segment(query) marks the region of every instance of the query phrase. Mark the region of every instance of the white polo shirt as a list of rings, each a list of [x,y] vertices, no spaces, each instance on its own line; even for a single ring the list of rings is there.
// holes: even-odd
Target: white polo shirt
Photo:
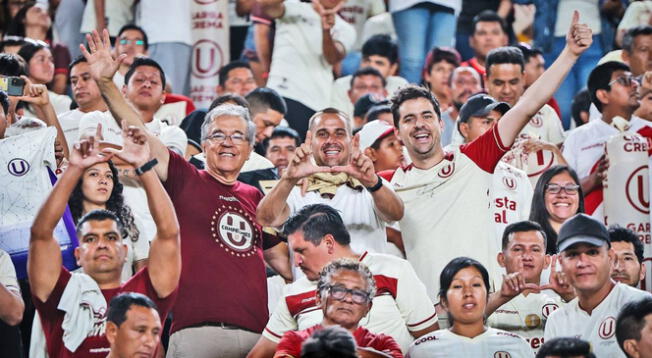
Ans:
[[[368,315],[362,318],[359,324],[374,333],[383,333],[393,337],[405,352],[414,339],[409,332],[424,329],[434,324],[438,319],[435,310],[426,293],[424,285],[417,277],[410,264],[405,260],[389,255],[368,253],[364,253],[359,260],[367,265],[376,280],[377,292],[372,302],[372,307]],[[285,288],[284,297],[279,302],[262,334],[266,338],[277,344],[285,332],[292,330],[302,330],[321,323],[323,316],[322,310],[316,306],[316,288],[317,282],[308,280],[305,276]]]
[[[576,298],[550,315],[545,328],[544,339],[548,340],[556,337],[569,336],[580,338],[590,343],[597,357],[608,357],[612,358],[621,357],[626,357],[619,347],[615,334],[616,328],[616,319],[623,305],[650,295],[650,293],[617,282],[614,287],[604,300],[589,314],[578,306],[580,301]]]
[[[410,346],[407,357],[411,358],[462,357],[467,358],[472,357],[505,358],[532,358],[534,355],[527,342],[521,337],[515,334],[500,330],[488,327],[485,332],[473,338],[464,337],[456,334],[447,329],[435,331],[423,336],[418,339]]]

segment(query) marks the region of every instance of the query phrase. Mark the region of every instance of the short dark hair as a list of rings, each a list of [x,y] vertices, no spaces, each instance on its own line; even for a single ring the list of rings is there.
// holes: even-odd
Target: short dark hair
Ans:
[[[218,75],[218,80],[219,85],[223,87],[228,78],[228,75],[231,70],[239,68],[246,68],[250,70],[251,72],[251,67],[247,62],[241,61],[233,61],[229,63],[220,68]]]
[[[561,358],[565,358],[578,356],[582,356],[585,358],[595,358],[595,355],[591,351],[591,345],[586,341],[573,337],[557,337],[546,341],[537,353],[536,358],[545,358],[549,356],[560,356]]]
[[[7,93],[1,90],[0,91],[0,104],[2,107],[4,115],[7,115],[9,107],[9,101]]]
[[[487,77],[489,77],[492,65],[505,64],[515,64],[521,66],[521,72],[523,72],[525,67],[525,62],[523,54],[518,47],[510,46],[504,46],[492,50],[487,54],[485,66],[486,72]]]
[[[524,63],[529,63],[530,59],[539,55],[543,55],[543,53],[541,49],[534,47],[530,47],[529,45],[521,43],[515,46],[516,47],[521,50],[524,59]]]
[[[508,32],[507,26],[503,18],[498,15],[495,11],[489,10],[485,10],[476,15],[472,20],[472,37],[475,32],[478,22],[495,22],[499,23],[504,34],[507,34]]]
[[[247,94],[245,98],[249,104],[249,108],[252,115],[253,116],[258,113],[271,109],[284,115],[287,113],[287,106],[285,101],[279,93],[273,89],[265,87],[258,87]]]
[[[352,75],[350,84],[352,88],[354,83],[356,79],[357,78],[363,76],[371,75],[377,77],[381,80],[382,86],[385,87],[387,83],[386,80],[378,70],[372,67],[364,67],[359,69]]]
[[[375,105],[368,110],[365,116],[366,117],[366,121],[367,123],[378,119],[380,115],[384,113],[388,113],[391,114],[392,112],[391,108],[389,105],[385,104],[378,104],[380,105]]]
[[[441,119],[441,112],[439,103],[430,90],[426,88],[414,85],[408,85],[396,91],[391,99],[391,109],[393,117],[394,126],[397,128],[400,120],[399,108],[404,101],[420,98],[426,98],[432,105],[440,121]]]
[[[25,61],[19,56],[15,54],[4,53],[0,53],[0,75],[7,76],[18,76],[26,74],[25,69]]]
[[[630,229],[615,224],[609,226],[608,231],[611,243],[616,242],[627,242],[632,244],[636,256],[639,264],[643,264],[644,252],[644,248],[643,244],[635,232]]]
[[[160,72],[161,82],[164,90],[166,85],[166,80],[164,71],[162,67],[154,60],[150,58],[144,57],[136,57],[131,65],[125,75],[124,81],[125,85],[128,85],[130,79],[137,68],[143,66],[148,66],[156,68]]]
[[[5,51],[5,47],[10,46],[23,46],[26,42],[22,37],[18,36],[5,36],[3,40],[1,41],[0,42],[0,53],[4,53]]]
[[[624,351],[624,342],[629,339],[640,340],[641,338],[641,332],[645,325],[645,317],[652,313],[652,297],[646,296],[639,300],[632,301],[625,304],[621,309],[616,321],[616,339],[622,351],[629,357],[632,357]]]
[[[572,117],[578,127],[584,124],[581,118],[581,112],[590,112],[591,98],[588,89],[584,88],[574,96],[571,106],[571,111]]]
[[[320,244],[323,237],[330,233],[338,243],[345,246],[350,244],[350,235],[338,211],[332,207],[324,204],[313,204],[305,206],[294,215],[288,219],[284,226],[284,234],[288,236],[300,230],[303,232],[304,240],[312,242],[316,247]]]
[[[477,260],[467,257],[458,257],[451,260],[443,269],[440,275],[440,290],[438,294],[441,300],[445,300],[446,298],[447,292],[452,282],[455,275],[461,270],[468,267],[474,267],[479,271],[482,277],[488,297],[490,286],[489,275],[487,269]]]
[[[591,101],[601,113],[603,107],[596,94],[599,89],[610,90],[609,84],[611,81],[612,74],[617,71],[630,71],[629,66],[621,62],[615,61],[608,61],[597,66],[592,70],[588,78],[587,86],[590,95]]]
[[[339,357],[346,358],[353,358],[357,357],[356,350],[356,344],[352,335],[345,329],[340,326],[336,325],[334,326],[326,327],[313,333],[311,337],[304,342],[301,349],[301,358],[335,358]]]
[[[112,322],[118,327],[127,320],[127,313],[131,307],[135,305],[156,310],[158,311],[156,304],[148,297],[142,294],[134,292],[125,292],[113,297],[110,301],[107,313],[107,321]]]
[[[80,235],[83,224],[89,221],[98,221],[111,220],[117,223],[118,231],[121,235],[124,231],[124,226],[120,219],[114,212],[107,210],[101,209],[97,209],[89,212],[80,218],[76,226],[76,231],[77,235]]]
[[[147,50],[149,46],[148,39],[148,37],[144,29],[139,26],[132,24],[127,24],[123,26],[122,26],[118,32],[118,34],[116,38],[116,42],[120,40],[117,39],[123,34],[123,32],[131,30],[139,31],[142,35],[144,44],[144,50]]]
[[[643,25],[631,28],[625,33],[622,42],[622,49],[627,52],[631,54],[632,53],[634,41],[636,37],[643,35],[652,35],[652,26],[648,25]]]
[[[68,69],[68,73],[71,73],[73,68],[80,63],[86,63],[87,61],[85,57],[86,56],[80,55],[73,59],[72,62],[69,64]]]
[[[280,138],[290,138],[294,139],[296,147],[299,147],[301,144],[301,139],[297,131],[292,128],[283,126],[277,126],[272,132],[269,138],[265,138],[262,143],[263,145],[264,152],[266,152],[269,146],[269,142],[273,139]]]
[[[455,67],[459,67],[461,61],[461,57],[459,53],[453,48],[447,47],[433,47],[427,56],[426,61],[425,72],[430,73],[430,72],[435,64],[443,61],[449,63]]]
[[[512,234],[521,232],[534,231],[539,232],[542,236],[545,250],[547,243],[547,239],[546,234],[543,229],[537,222],[531,221],[526,220],[524,221],[516,222],[508,225],[504,230],[502,238],[502,249],[504,252],[507,248],[511,239]]]
[[[383,34],[379,34],[373,36],[366,40],[362,46],[361,51],[363,58],[366,58],[374,55],[384,57],[388,59],[391,64],[397,63],[398,59],[398,47],[395,41],[393,41],[389,35]]]
[[[249,109],[249,102],[243,97],[237,94],[229,93],[216,97],[210,105],[208,110],[209,112],[216,107],[225,103],[230,102],[234,102],[238,105],[245,108]]]

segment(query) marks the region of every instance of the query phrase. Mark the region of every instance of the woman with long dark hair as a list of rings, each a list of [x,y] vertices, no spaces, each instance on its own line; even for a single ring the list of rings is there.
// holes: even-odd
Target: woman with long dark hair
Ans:
[[[573,169],[567,166],[557,165],[546,170],[540,177],[535,187],[531,207],[529,220],[534,221],[540,224],[546,234],[547,240],[547,248],[546,250],[548,254],[556,254],[556,249],[557,235],[562,224],[568,219],[578,213],[584,213],[584,198],[579,179],[577,175]]]
[[[485,309],[489,298],[490,278],[487,270],[479,261],[466,257],[457,257],[449,262],[441,272],[439,297],[441,304],[448,310],[449,329],[437,330],[422,336],[413,343],[409,349],[408,356],[412,358],[441,357],[494,357],[496,352],[503,352],[505,357],[530,357],[534,355],[526,340],[517,335],[489,327],[485,325]]]
[[[119,182],[117,170],[112,161],[97,164],[87,169],[73,191],[69,200],[69,206],[75,223],[88,212],[97,209],[109,210],[117,215],[124,227],[124,232],[121,233],[124,242],[128,247],[127,261],[123,267],[122,280],[126,281],[136,272],[146,265],[149,249],[149,241],[141,235],[131,210],[124,202],[123,192],[123,185]]]

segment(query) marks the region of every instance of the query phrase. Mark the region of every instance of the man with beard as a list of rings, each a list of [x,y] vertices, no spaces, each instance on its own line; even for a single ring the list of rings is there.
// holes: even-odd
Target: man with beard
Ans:
[[[477,71],[471,67],[467,66],[463,66],[455,68],[450,78],[450,84],[452,101],[452,105],[446,111],[442,112],[441,118],[444,124],[444,127],[441,139],[442,146],[446,146],[452,143],[457,144],[463,143],[463,139],[457,129],[457,121],[460,109],[470,96],[482,90],[482,83],[481,78]]]

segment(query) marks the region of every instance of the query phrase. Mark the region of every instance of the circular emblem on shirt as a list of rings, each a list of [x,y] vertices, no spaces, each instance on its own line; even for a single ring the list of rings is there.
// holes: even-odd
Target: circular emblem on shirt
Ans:
[[[602,321],[598,328],[598,333],[600,337],[600,338],[605,339],[605,340],[610,338],[614,335],[615,331],[616,321],[614,317],[610,316],[609,316]]]
[[[625,186],[627,200],[636,210],[646,215],[650,213],[649,208],[648,189],[648,179],[646,174],[648,169],[648,165],[643,165],[634,170],[628,178]]]
[[[15,158],[11,160],[10,160],[7,166],[7,170],[11,175],[19,177],[24,175],[27,174],[30,169],[30,167],[29,163],[25,160],[21,158]]]
[[[211,227],[212,235],[216,242],[229,253],[235,256],[242,257],[247,257],[256,254],[256,247],[255,245],[257,232],[253,223],[254,221],[249,214],[239,208],[228,205],[223,205],[213,214],[211,222]]]
[[[438,175],[441,178],[447,178],[451,176],[454,173],[455,167],[454,163],[450,163],[446,165],[439,170]]]
[[[516,190],[517,184],[516,180],[513,177],[503,176],[503,180],[502,178],[503,183],[508,189],[512,190]]]
[[[541,319],[538,315],[534,314],[530,314],[525,317],[525,324],[527,328],[533,329],[539,327],[541,324]]]
[[[541,117],[538,114],[531,118],[530,123],[533,127],[539,128],[542,127],[543,123],[543,121]]]
[[[505,351],[497,351],[499,352],[495,352],[493,356],[495,358],[511,358],[511,354]]]
[[[551,313],[558,309],[558,305],[553,303],[547,303],[549,304],[545,304],[542,308],[542,316],[547,319]]]

